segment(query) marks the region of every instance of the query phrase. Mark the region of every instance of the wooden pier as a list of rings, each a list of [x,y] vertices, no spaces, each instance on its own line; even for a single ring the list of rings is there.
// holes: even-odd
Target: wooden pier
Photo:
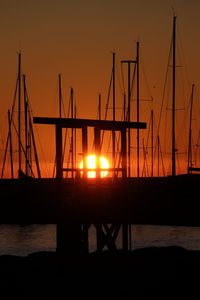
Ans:
[[[82,180],[70,179],[2,179],[0,182],[0,216],[1,224],[57,224],[57,250],[65,253],[70,252],[75,253],[87,251],[88,247],[88,229],[91,224],[96,225],[97,232],[98,248],[102,250],[105,243],[110,248],[115,248],[115,243],[117,232],[119,226],[131,224],[169,225],[192,226],[200,226],[200,218],[199,213],[200,209],[199,192],[200,175],[193,174],[162,178],[149,178],[103,179]],[[124,230],[124,239],[122,242],[125,249],[128,247],[128,238]],[[101,227],[106,224],[110,227],[104,226],[104,231]]]
[[[88,120],[79,120],[55,118],[34,118],[35,123],[55,125],[56,141],[56,178],[31,178],[27,177],[16,179],[0,179],[0,223],[31,224],[57,224],[57,251],[64,255],[69,254],[78,255],[88,252],[88,232],[92,223],[96,228],[97,250],[102,251],[106,245],[108,249],[116,249],[116,239],[121,229],[122,248],[128,251],[130,242],[129,229],[130,224],[172,225],[189,226],[200,226],[200,220],[199,213],[200,209],[199,192],[200,175],[192,174],[166,177],[138,178],[127,177],[126,136],[126,130],[130,128],[146,128],[146,123],[140,123]],[[100,136],[101,130],[117,130],[121,132],[121,150],[122,164],[120,177],[100,178],[87,178],[87,168],[84,164],[82,178],[63,178],[62,153],[62,128],[82,128],[82,135],[83,157],[87,156],[87,129],[91,125],[94,129],[96,154],[100,155]]]

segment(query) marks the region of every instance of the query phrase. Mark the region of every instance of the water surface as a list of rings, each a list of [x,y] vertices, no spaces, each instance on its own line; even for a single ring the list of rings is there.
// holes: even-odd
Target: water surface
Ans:
[[[19,225],[11,224],[13,225],[2,224],[0,227],[0,255],[6,254],[13,255],[25,256],[31,253],[42,251],[56,251],[56,225],[48,224]],[[132,244],[132,249],[155,246],[159,247],[170,246],[179,246],[193,250],[200,250],[200,228],[194,227],[161,226],[137,225],[133,225],[131,230]],[[89,247],[91,252],[96,250],[96,230],[92,225],[89,232]],[[120,233],[117,242],[117,247],[121,249],[121,236]]]

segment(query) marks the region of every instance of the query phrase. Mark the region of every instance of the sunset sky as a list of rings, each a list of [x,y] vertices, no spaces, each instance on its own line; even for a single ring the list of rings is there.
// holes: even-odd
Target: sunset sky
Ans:
[[[192,82],[196,86],[194,126],[196,137],[199,130],[199,110],[197,97],[200,77],[200,20],[199,16],[200,4],[199,0],[150,0],[51,0],[0,0],[0,35],[1,39],[0,48],[0,107],[1,125],[0,129],[1,139],[5,140],[7,132],[7,112],[12,103],[17,75],[18,51],[22,52],[22,70],[26,75],[28,92],[34,116],[58,116],[58,74],[62,73],[62,90],[64,103],[67,109],[71,87],[73,86],[78,117],[83,118],[97,118],[98,93],[102,94],[102,113],[104,115],[112,66],[112,51],[116,52],[117,76],[116,83],[117,107],[122,108],[123,85],[121,79],[121,69],[120,60],[125,59],[135,59],[136,53],[136,42],[140,40],[141,58],[141,100],[154,98],[152,102],[141,102],[141,121],[148,123],[151,109],[155,110],[155,118],[159,119],[159,111],[161,105],[172,31],[173,15],[177,15],[177,35],[179,46],[177,63],[180,67],[184,82],[178,82],[180,89],[184,86],[184,95],[178,96],[177,104],[178,108],[187,108]],[[44,141],[44,130],[46,138],[51,139],[54,133],[48,128],[37,129],[41,130],[42,144]],[[43,150],[48,156],[52,156],[54,151],[49,148]],[[127,69],[123,67],[125,85],[127,89],[126,79]],[[135,121],[134,106],[133,102],[132,121]],[[118,120],[122,112],[118,110]],[[5,146],[1,143],[1,149]]]

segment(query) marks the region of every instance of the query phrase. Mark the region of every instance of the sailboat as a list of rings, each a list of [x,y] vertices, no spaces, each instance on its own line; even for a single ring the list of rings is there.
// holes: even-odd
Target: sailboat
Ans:
[[[32,114],[28,97],[26,83],[26,79],[25,75],[21,73],[21,52],[18,55],[18,73],[16,86],[14,98],[11,110],[8,110],[8,133],[5,152],[3,162],[1,173],[1,178],[3,178],[5,169],[6,160],[8,152],[10,153],[10,172],[12,180],[15,177],[14,166],[16,166],[13,161],[13,136],[12,131],[14,131],[17,138],[18,148],[17,153],[18,151],[18,178],[31,177],[35,177],[33,169],[32,161],[32,157],[34,155],[35,160],[37,177],[41,179],[41,174],[38,157],[36,145],[34,132],[32,124]],[[22,97],[21,93],[22,87],[24,94],[24,117],[23,115],[24,122],[23,127],[24,125],[25,133],[22,137]],[[15,103],[18,95],[18,105],[17,109],[18,113],[17,121],[18,125],[15,125],[14,117]],[[22,163],[23,165],[23,156],[24,158],[25,166],[23,171]]]

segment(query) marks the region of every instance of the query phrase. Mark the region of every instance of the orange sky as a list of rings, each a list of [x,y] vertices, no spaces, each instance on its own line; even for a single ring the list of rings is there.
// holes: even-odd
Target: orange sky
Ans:
[[[199,1],[193,0],[162,1],[158,0],[98,0],[94,1],[88,0],[83,1],[79,0],[0,0],[0,34],[1,38],[0,57],[0,111],[1,121],[0,135],[4,140],[7,133],[7,111],[11,106],[17,74],[17,52],[21,50],[23,70],[27,77],[27,85],[34,116],[58,116],[58,74],[62,73],[63,97],[66,106],[68,106],[70,87],[74,88],[78,117],[85,118],[96,118],[97,113],[98,93],[102,93],[103,111],[104,115],[112,64],[112,52],[116,51],[117,69],[117,106],[122,108],[122,96],[123,92],[120,69],[120,60],[125,59],[135,59],[136,51],[136,41],[140,40],[141,56],[141,99],[147,99],[154,98],[153,102],[141,102],[141,121],[149,122],[151,108],[155,111],[155,116],[158,120],[163,91],[170,42],[172,31],[173,8],[177,16],[177,29],[180,57],[176,63],[182,67],[177,70],[178,81],[177,108],[186,108],[192,83],[194,82],[196,86],[194,126],[196,137],[199,129],[198,116],[199,109],[197,98],[198,94],[200,73],[200,47],[199,32],[200,24],[199,13],[200,5]],[[52,161],[54,150],[50,144],[54,132],[40,126],[38,130],[45,155],[40,156],[41,162],[44,158]],[[177,126],[178,136],[180,144],[185,137],[181,137],[183,129],[187,130],[186,118],[183,112],[177,112],[181,119]],[[135,121],[135,108],[133,102],[132,113],[132,121]],[[181,145],[178,145],[179,152],[185,152]],[[162,149],[167,153],[170,149],[164,149],[166,142]],[[126,81],[126,68],[124,68],[124,75]],[[122,111],[118,109],[118,119]],[[170,91],[167,99],[170,104]],[[161,134],[164,138],[164,129]],[[1,148],[5,147],[1,143]]]

